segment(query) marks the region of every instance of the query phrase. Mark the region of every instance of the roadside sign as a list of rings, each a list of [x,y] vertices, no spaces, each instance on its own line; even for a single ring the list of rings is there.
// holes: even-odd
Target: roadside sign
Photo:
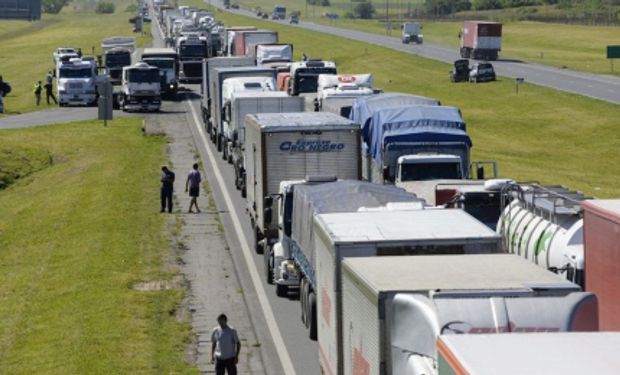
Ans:
[[[607,46],[607,58],[610,59],[620,58],[620,45],[611,45]]]
[[[517,96],[519,92],[519,85],[523,83],[526,80],[522,77],[519,77],[515,78],[515,86]]]
[[[113,120],[113,90],[111,82],[106,79],[97,85],[99,95],[98,102],[98,119],[104,121],[104,126],[107,126],[107,120]]]

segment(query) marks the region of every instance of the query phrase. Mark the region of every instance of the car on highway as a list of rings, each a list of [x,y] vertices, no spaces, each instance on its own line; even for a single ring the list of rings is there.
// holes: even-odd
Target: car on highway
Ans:
[[[496,75],[492,64],[485,62],[479,63],[474,63],[469,73],[469,82],[474,83],[482,82],[495,81],[496,79]]]
[[[450,78],[451,82],[465,82],[469,80],[470,67],[469,66],[469,59],[462,59],[454,61],[452,70],[450,72]]]
[[[294,15],[290,17],[289,22],[291,24],[299,24],[299,16],[295,15]]]

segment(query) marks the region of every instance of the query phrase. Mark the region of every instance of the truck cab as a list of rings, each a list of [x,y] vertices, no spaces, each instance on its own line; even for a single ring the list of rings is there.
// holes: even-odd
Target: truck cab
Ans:
[[[196,34],[190,34],[178,38],[177,41],[176,50],[180,61],[179,80],[182,82],[202,81],[202,60],[207,57],[208,53],[207,38]]]
[[[415,22],[407,22],[401,25],[401,37],[402,43],[407,44],[411,43],[422,44],[423,42],[423,36],[420,31],[421,31],[422,27],[419,23]]]
[[[271,20],[285,20],[286,18],[286,7],[282,5],[276,5],[273,10],[271,18],[273,19]]]
[[[53,61],[56,67],[61,62],[65,62],[73,58],[81,58],[81,53],[80,49],[71,47],[59,47],[53,54]]]
[[[160,78],[159,69],[144,62],[141,62],[129,67],[123,67],[122,82],[122,88],[118,99],[120,108],[124,111],[159,111],[161,104]]]
[[[458,155],[443,154],[421,153],[423,154],[407,155],[400,156],[397,160],[396,183],[411,181],[446,179],[452,179],[456,180],[465,178],[462,168],[462,160]]]
[[[304,96],[308,98],[306,101],[308,107],[307,111],[314,111],[314,105],[313,101],[316,97],[316,93],[318,88],[318,77],[322,74],[328,74],[333,75],[337,74],[336,64],[332,61],[310,60],[308,61],[303,61],[295,62],[290,65],[290,78],[288,82],[288,91],[291,96]]]
[[[65,62],[60,62],[57,72],[57,98],[60,106],[71,105],[94,105],[97,99],[96,86],[96,65],[94,61],[85,61],[80,58],[73,58]]]
[[[374,94],[375,90],[372,88],[373,80],[372,74],[346,75],[331,75],[321,74],[318,79],[317,96],[315,100],[315,110],[319,111],[323,110],[323,103],[332,99],[350,99],[351,105],[355,98]]]
[[[135,49],[135,37],[120,37],[118,36],[105,39],[102,41],[101,46],[103,53],[104,64],[111,83],[117,85],[121,83],[122,67],[131,65],[132,61],[132,54]]]

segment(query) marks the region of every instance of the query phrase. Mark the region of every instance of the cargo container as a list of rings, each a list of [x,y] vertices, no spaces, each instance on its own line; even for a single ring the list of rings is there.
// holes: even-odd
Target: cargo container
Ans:
[[[485,60],[497,60],[498,54],[501,50],[502,24],[500,23],[481,21],[465,21],[462,29],[460,33],[461,46],[460,51],[461,57]]]
[[[308,313],[318,316],[319,363],[325,373],[336,374],[343,374],[343,353],[342,296],[341,261],[347,257],[376,257],[402,255],[429,255],[494,253],[499,251],[499,236],[465,212],[460,210],[428,209],[416,209],[399,211],[368,211],[364,212],[320,214],[314,217],[313,229],[315,258],[316,295],[309,302]]]
[[[244,162],[246,167],[247,207],[253,228],[255,248],[258,253],[262,253],[265,245],[277,239],[277,221],[273,220],[268,202],[272,201],[272,196],[278,193],[280,182],[285,180],[302,179],[307,176],[326,175],[338,176],[344,179],[360,179],[359,150],[359,127],[342,117],[327,113],[282,113],[280,114],[253,114],[246,116],[245,123],[246,132],[245,137]]]
[[[276,31],[268,30],[248,30],[244,31],[236,31],[231,45],[229,47],[229,55],[236,56],[244,56],[250,54],[248,50],[249,45],[277,43],[278,41],[278,34]]]
[[[584,211],[584,229],[585,273],[585,284],[586,290],[595,293],[599,299],[600,321],[600,330],[613,331],[620,331],[620,200],[587,200],[582,203]]]
[[[436,327],[444,326],[443,334],[483,332],[480,327],[491,327],[486,333],[504,333],[524,331],[532,327],[544,327],[546,331],[593,330],[597,329],[596,298],[590,293],[581,292],[579,287],[516,256],[508,254],[474,255],[366,257],[344,259],[342,266],[342,314],[344,374],[355,374],[361,363],[367,363],[371,374],[407,374],[405,367],[422,367],[426,360],[422,353],[432,354],[439,332]]]
[[[356,98],[353,102],[349,118],[360,125],[362,127],[366,127],[373,113],[383,108],[398,107],[410,105],[440,105],[440,101],[436,99],[409,94],[399,93],[382,93],[374,95]]]
[[[604,332],[585,333],[556,333],[552,334],[538,333],[503,335],[461,335],[443,336],[439,339],[437,347],[438,355],[438,370],[424,374],[455,375],[555,375],[578,374],[613,375],[619,374],[620,360],[617,351],[620,346],[620,334]]]

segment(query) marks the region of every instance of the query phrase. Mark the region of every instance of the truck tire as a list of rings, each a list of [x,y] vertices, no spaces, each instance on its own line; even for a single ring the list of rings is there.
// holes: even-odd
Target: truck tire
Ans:
[[[307,329],[306,320],[306,298],[308,290],[307,289],[307,282],[305,278],[302,278],[300,282],[300,297],[301,317],[301,321]]]
[[[245,187],[242,187],[241,190],[241,194],[242,198],[246,198],[247,196],[247,192]]]
[[[222,149],[222,158],[223,160],[227,160],[228,158],[228,148],[225,146],[223,146]]]
[[[218,152],[222,152],[222,148],[223,140],[221,135],[217,135],[217,150]]]
[[[262,244],[261,246],[260,242],[262,239],[262,234],[261,236],[260,230],[258,226],[254,226],[254,234],[255,252],[258,254],[263,254],[264,250]]]
[[[317,331],[318,330],[317,323],[317,315],[316,298],[314,292],[310,292],[308,298],[308,314],[309,334],[309,338],[314,341],[316,341],[318,336]]]
[[[283,285],[276,284],[276,295],[279,297],[283,298],[288,297],[288,287]]]
[[[274,260],[273,247],[271,247],[266,251],[264,253],[264,269],[266,281],[269,285],[274,283],[274,268],[273,264]]]

